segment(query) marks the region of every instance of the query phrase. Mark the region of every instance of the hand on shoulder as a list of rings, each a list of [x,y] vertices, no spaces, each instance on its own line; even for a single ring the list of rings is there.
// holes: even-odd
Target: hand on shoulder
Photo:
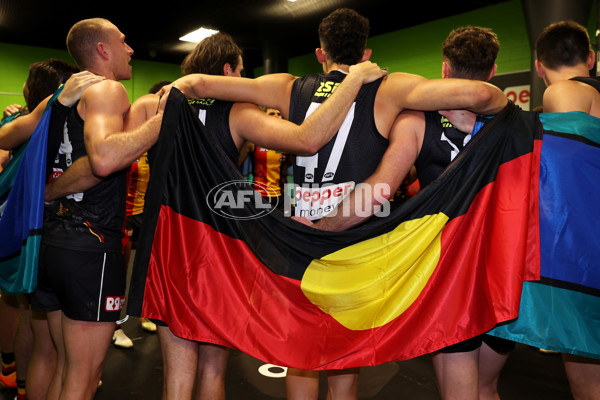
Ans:
[[[106,80],[104,77],[96,75],[88,71],[82,71],[71,76],[65,83],[62,91],[58,98],[58,101],[65,106],[70,107],[78,101],[86,89],[95,84]]]

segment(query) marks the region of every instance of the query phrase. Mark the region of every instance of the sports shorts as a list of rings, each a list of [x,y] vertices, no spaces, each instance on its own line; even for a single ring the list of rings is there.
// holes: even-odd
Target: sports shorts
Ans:
[[[154,319],[150,319],[155,325],[164,327],[168,327],[168,325],[164,322],[162,320]]]
[[[515,342],[506,339],[484,334],[477,336],[455,344],[441,349],[438,352],[445,353],[452,353],[469,352],[479,348],[482,344],[484,342],[495,351],[502,354],[508,353],[513,350],[515,346]]]
[[[42,244],[40,247],[37,290],[32,293],[30,297],[32,311],[53,311],[60,310],[69,318],[74,320],[112,322],[119,320],[125,301],[126,279],[126,270],[123,255],[119,252],[106,253],[71,250]]]

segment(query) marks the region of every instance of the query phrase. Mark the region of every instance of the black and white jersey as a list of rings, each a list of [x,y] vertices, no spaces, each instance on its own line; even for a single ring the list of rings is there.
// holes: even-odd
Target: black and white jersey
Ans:
[[[80,193],[69,195],[56,201],[45,207],[45,217],[43,227],[42,242],[49,245],[76,250],[110,252],[122,250],[123,227],[125,216],[126,185],[127,181],[126,169],[111,175],[92,188]],[[64,124],[51,126],[52,130],[59,129],[63,132],[49,132],[49,135],[60,135],[62,138],[58,152],[51,164],[52,168],[50,180],[58,178],[66,170],[79,158],[87,154],[84,142],[84,122],[78,114],[76,105],[68,111]]]
[[[471,139],[471,135],[460,131],[453,126],[447,118],[436,112],[425,112],[425,119],[426,123],[424,136],[421,150],[415,162],[420,188],[423,188],[439,177],[455,158],[464,148]]]
[[[188,99],[188,103],[193,109],[199,119],[206,128],[208,133],[216,139],[227,156],[236,165],[239,153],[231,135],[229,120],[230,111],[234,103],[211,99]]]
[[[303,216],[313,220],[318,219],[329,213],[344,197],[354,189],[355,185],[365,180],[375,171],[388,145],[388,140],[381,135],[376,128],[374,116],[374,103],[376,94],[382,79],[362,86],[341,127],[333,139],[312,156],[296,156],[294,168],[295,199],[296,203],[295,210],[297,216]],[[327,74],[316,74],[297,79],[293,85],[290,108],[290,121],[300,124],[328,98],[343,80],[346,74],[340,71],[334,71]]]

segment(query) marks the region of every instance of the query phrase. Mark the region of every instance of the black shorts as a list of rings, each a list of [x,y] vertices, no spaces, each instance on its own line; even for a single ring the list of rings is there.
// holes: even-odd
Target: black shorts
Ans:
[[[469,352],[479,348],[482,344],[484,342],[491,348],[498,353],[505,354],[513,350],[516,342],[505,339],[485,334],[483,334],[452,345],[439,350],[442,353],[452,353]]]
[[[155,325],[164,327],[168,327],[168,325],[164,322],[161,320],[155,319],[151,319],[149,320],[155,324]]]
[[[120,252],[108,253],[79,251],[50,246],[42,244],[40,248],[37,290],[32,293],[30,298],[32,310],[37,311],[53,311],[60,310],[69,318],[74,320],[111,322],[119,320],[125,301],[126,279],[126,271],[123,256]]]

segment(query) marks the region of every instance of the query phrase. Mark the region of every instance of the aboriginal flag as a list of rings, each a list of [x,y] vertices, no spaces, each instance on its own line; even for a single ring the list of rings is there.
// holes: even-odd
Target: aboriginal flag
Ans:
[[[545,129],[541,154],[539,192],[540,206],[541,280],[537,282],[525,282],[519,318],[492,330],[492,334],[541,348],[588,357],[600,358],[600,211],[598,205],[600,201],[600,120],[583,112],[547,113],[539,115]]]
[[[420,356],[485,332],[501,322],[517,317],[523,280],[539,278],[538,174],[541,127],[537,114],[522,111],[512,104],[485,126],[439,178],[384,218],[377,217],[354,229],[338,233],[318,231],[283,216],[279,211],[268,212],[253,200],[251,189],[189,108],[182,94],[173,88],[166,107],[159,142],[150,155],[151,175],[141,233],[133,270],[128,307],[129,314],[163,320],[178,337],[230,346],[268,363],[305,369],[335,369],[373,365]]]

